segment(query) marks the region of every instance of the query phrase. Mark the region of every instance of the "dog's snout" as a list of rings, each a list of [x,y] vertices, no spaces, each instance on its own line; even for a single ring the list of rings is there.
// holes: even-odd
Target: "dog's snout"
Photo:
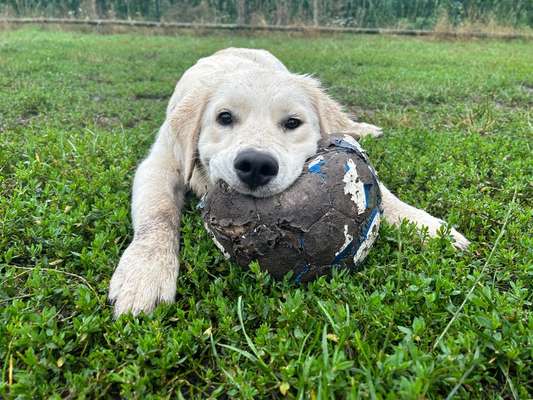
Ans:
[[[238,178],[252,190],[260,186],[264,186],[274,178],[278,174],[279,166],[275,158],[268,154],[254,150],[244,150],[235,159],[234,165]]]

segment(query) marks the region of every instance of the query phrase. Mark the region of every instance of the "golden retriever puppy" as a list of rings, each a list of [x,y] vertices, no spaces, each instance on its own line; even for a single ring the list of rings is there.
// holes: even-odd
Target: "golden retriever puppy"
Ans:
[[[261,50],[229,48],[202,59],[184,73],[177,85],[168,105],[165,120],[147,158],[139,165],[134,178],[132,201],[132,216],[135,236],[122,256],[110,284],[109,298],[114,304],[116,316],[126,313],[150,312],[160,302],[174,302],[178,270],[180,213],[185,191],[191,190],[200,197],[216,182],[221,179],[239,192],[259,197],[274,195],[287,189],[300,175],[305,161],[316,152],[319,139],[324,135],[344,133],[358,138],[364,136],[378,136],[382,133],[378,127],[352,121],[337,103],[325,93],[317,80],[310,77],[290,73],[280,61],[267,51]],[[396,224],[405,219],[428,228],[429,235],[435,235],[443,221],[400,201],[384,186],[380,183],[383,199],[384,218],[390,223]],[[451,233],[458,248],[465,248],[469,242],[459,233],[452,229]]]

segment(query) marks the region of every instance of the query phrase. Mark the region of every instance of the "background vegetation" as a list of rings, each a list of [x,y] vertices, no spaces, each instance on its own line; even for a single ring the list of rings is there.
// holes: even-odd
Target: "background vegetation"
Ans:
[[[1,399],[66,398],[379,398],[431,399],[444,398],[525,399],[533,397],[533,250],[532,54],[529,41],[445,41],[358,36],[317,38],[204,36],[154,37],[43,32],[30,29],[0,32],[0,179],[0,395]],[[147,151],[162,120],[167,101],[180,74],[198,59],[226,46],[260,47],[269,49],[294,71],[315,74],[330,88],[330,92],[361,119],[384,127],[384,138],[363,142],[382,180],[404,200],[456,225],[474,244],[469,254],[453,251],[446,234],[423,245],[424,234],[405,224],[399,229],[385,225],[362,270],[352,273],[335,273],[331,279],[322,278],[306,286],[273,281],[254,265],[247,271],[228,263],[208,238],[192,200],[183,217],[181,267],[176,304],[162,305],[151,316],[113,318],[106,296],[110,277],[132,234],[129,218],[129,198],[134,169]]]
[[[469,24],[481,25],[487,23],[509,27],[531,27],[533,23],[533,3],[529,0],[336,0],[332,1],[320,0],[137,0],[0,0],[0,11],[7,15],[20,16],[77,17],[160,20],[183,22],[200,22],[289,25],[288,24],[353,26],[358,27],[391,27],[431,29],[443,24],[453,27]]]

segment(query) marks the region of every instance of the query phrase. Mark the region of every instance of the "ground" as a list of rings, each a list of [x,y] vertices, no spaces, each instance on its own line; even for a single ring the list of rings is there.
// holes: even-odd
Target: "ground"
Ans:
[[[533,270],[532,104],[533,80],[531,41],[458,41],[372,36],[293,37],[281,35],[254,37],[104,35],[26,30],[0,32],[0,370],[0,398],[266,398],[445,398],[533,398],[533,316],[531,311]],[[384,137],[363,142],[382,180],[404,200],[450,222],[473,242],[470,252],[454,252],[446,235],[423,244],[424,235],[406,223],[401,227],[382,226],[380,236],[363,267],[354,273],[338,273],[305,286],[273,281],[255,265],[245,271],[226,261],[207,236],[192,199],[183,219],[181,266],[176,304],[159,306],[151,316],[113,318],[106,291],[114,268],[132,236],[128,205],[134,168],[145,155],[164,116],[167,101],[180,74],[200,57],[227,46],[261,47],[270,50],[293,71],[315,74],[359,119],[384,127]]]

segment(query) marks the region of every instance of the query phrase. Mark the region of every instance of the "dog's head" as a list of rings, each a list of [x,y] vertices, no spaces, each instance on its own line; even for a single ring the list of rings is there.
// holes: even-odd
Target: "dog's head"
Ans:
[[[351,122],[336,103],[322,90],[318,81],[309,77],[283,72],[257,71],[237,71],[210,82],[205,82],[197,93],[190,93],[170,111],[171,124],[178,137],[177,155],[183,166],[185,176],[190,179],[195,166],[200,168],[212,184],[221,179],[238,192],[259,197],[274,195],[287,189],[301,174],[305,161],[316,152],[318,141],[324,134],[349,128]]]

